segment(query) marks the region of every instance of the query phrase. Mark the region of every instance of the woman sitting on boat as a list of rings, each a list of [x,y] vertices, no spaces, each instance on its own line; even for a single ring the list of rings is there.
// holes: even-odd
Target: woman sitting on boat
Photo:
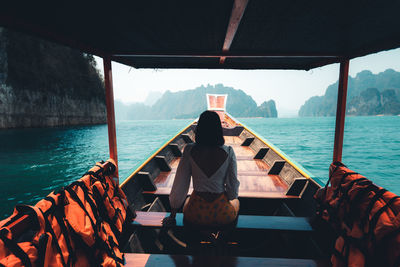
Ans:
[[[172,188],[169,198],[171,207],[171,215],[163,220],[163,225],[170,226],[175,224],[175,217],[176,213],[183,203],[188,193],[191,177],[193,177],[193,192],[190,197],[186,199],[183,209],[184,217],[185,221],[197,225],[205,225],[216,226],[229,224],[236,220],[238,214],[239,206],[238,194],[239,182],[237,178],[237,166],[235,153],[232,147],[224,145],[225,141],[223,137],[223,133],[220,119],[217,113],[210,111],[206,111],[201,114],[196,128],[195,143],[186,145],[178,167]]]

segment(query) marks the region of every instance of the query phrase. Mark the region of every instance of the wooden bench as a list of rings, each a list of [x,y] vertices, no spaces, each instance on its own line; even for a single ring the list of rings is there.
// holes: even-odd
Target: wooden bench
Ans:
[[[233,266],[237,267],[252,266],[283,266],[314,267],[321,267],[330,266],[329,260],[299,259],[277,258],[238,257],[222,256],[215,256],[203,255],[199,256],[191,255],[178,255],[156,254],[125,253],[126,266],[144,267],[145,266],[156,266],[169,267],[178,266],[182,267],[197,266],[205,266],[228,267]]]
[[[284,231],[309,232],[312,232],[313,230],[312,226],[310,225],[309,218],[303,217],[271,216],[242,215],[239,215],[238,220],[236,227],[238,229],[248,229],[263,230]],[[142,212],[138,211],[137,216],[132,223],[135,226],[141,227],[160,228],[162,227],[162,219],[170,214],[166,212]],[[183,214],[179,212],[176,216],[176,227],[183,227]]]
[[[265,192],[245,191],[240,191],[239,194],[239,200],[243,198],[248,198],[269,199],[299,199],[299,197],[298,196],[286,195],[286,192]],[[145,195],[153,195],[159,197],[166,197],[170,195],[171,189],[170,187],[159,187],[154,191],[143,191],[142,193]],[[192,192],[193,188],[189,188],[188,197]]]

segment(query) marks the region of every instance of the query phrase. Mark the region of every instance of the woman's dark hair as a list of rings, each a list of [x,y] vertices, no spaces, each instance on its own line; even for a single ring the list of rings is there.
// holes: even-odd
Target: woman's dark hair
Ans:
[[[206,111],[201,114],[197,124],[195,138],[196,144],[202,145],[221,146],[225,143],[223,136],[223,132],[219,116],[216,112],[210,111]]]

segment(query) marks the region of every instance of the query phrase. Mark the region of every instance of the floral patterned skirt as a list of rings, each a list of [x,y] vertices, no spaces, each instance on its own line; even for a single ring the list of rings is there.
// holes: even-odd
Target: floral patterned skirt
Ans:
[[[235,209],[228,199],[225,193],[218,194],[210,193],[199,192],[193,191],[188,202],[184,208],[184,219],[188,222],[197,225],[217,226],[222,225],[226,225],[231,223],[235,221],[237,217],[237,213]]]

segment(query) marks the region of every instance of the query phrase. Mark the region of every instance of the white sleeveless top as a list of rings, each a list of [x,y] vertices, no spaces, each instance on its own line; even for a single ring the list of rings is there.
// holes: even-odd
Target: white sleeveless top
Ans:
[[[224,145],[220,147],[229,155],[224,162],[212,176],[208,177],[196,163],[191,155],[191,150],[195,144],[188,144],[185,148],[179,164],[169,198],[170,202],[171,208],[175,209],[179,209],[183,203],[187,195],[190,185],[191,177],[193,177],[193,187],[195,191],[202,192],[221,193],[225,191],[230,201],[238,197],[239,182],[237,178],[237,166],[235,153],[232,147]]]

